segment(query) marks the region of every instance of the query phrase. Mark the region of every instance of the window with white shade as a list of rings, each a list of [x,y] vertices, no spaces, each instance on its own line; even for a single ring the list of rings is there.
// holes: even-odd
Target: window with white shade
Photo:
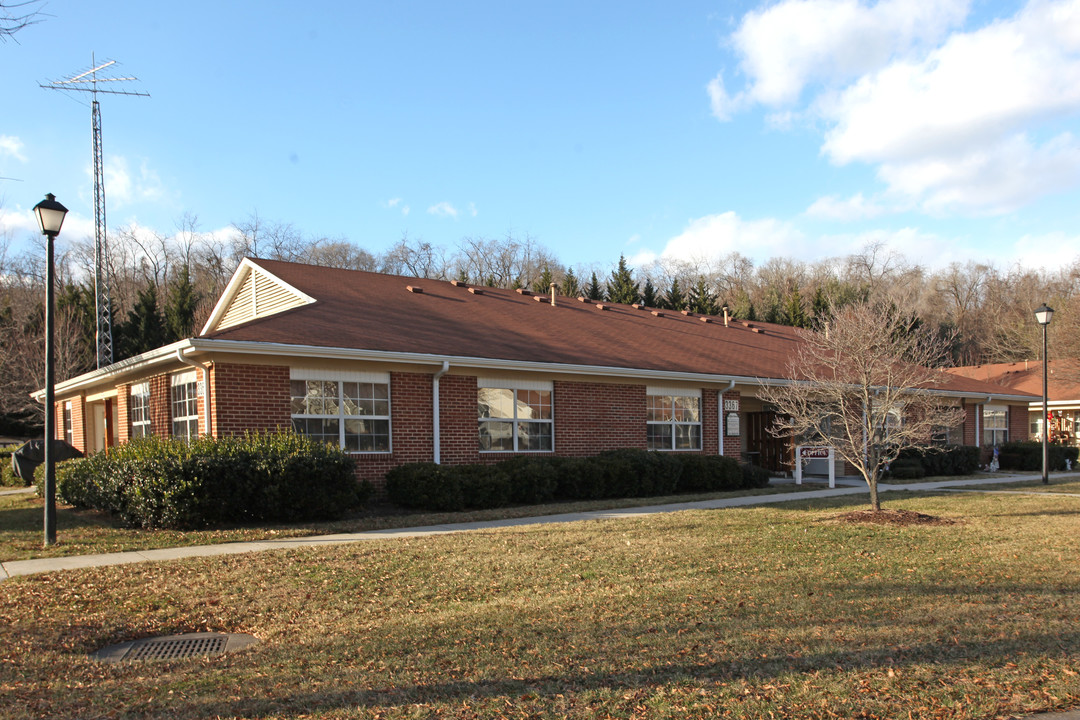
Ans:
[[[199,431],[198,396],[198,386],[197,375],[195,371],[172,375],[171,383],[172,436],[187,441],[198,437]]]
[[[293,370],[291,382],[291,416],[294,431],[339,447],[348,452],[361,453],[391,453],[390,383],[388,373],[334,373]]]
[[[534,382],[491,381],[480,379],[477,384],[479,449],[483,452],[550,452],[554,450],[552,383]]]
[[[148,382],[131,385],[129,400],[129,409],[132,438],[149,436],[151,432],[150,415],[150,390]]]
[[[702,450],[701,396],[699,391],[648,387],[647,392],[647,449],[652,450]]]
[[[999,446],[1008,441],[1008,407],[1003,405],[983,405],[982,418],[982,444]]]

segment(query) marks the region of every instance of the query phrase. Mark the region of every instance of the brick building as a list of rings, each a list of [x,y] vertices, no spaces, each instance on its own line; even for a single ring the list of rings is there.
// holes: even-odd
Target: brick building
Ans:
[[[240,265],[199,335],[60,383],[56,386],[58,433],[82,451],[96,452],[139,435],[224,436],[251,430],[289,428],[336,443],[356,455],[359,476],[378,483],[389,468],[406,462],[494,462],[519,452],[582,456],[622,447],[749,457],[777,471],[789,466],[791,449],[767,433],[773,415],[755,393],[764,384],[785,379],[787,364],[800,339],[790,327],[540,294],[248,258]],[[1028,395],[957,376],[939,390],[966,408],[968,419],[954,439],[969,445],[1003,422],[1010,438],[1026,437]]]

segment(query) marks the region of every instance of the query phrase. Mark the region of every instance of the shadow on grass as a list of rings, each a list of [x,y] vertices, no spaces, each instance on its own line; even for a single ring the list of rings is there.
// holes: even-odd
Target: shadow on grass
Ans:
[[[979,640],[966,642],[932,643],[901,648],[887,647],[858,650],[841,650],[793,658],[785,647],[772,648],[774,654],[725,661],[663,665],[610,673],[575,672],[520,678],[494,678],[471,681],[461,680],[380,688],[339,690],[294,694],[278,699],[205,700],[184,707],[184,715],[204,718],[261,716],[267,714],[302,712],[330,712],[352,708],[376,709],[430,703],[453,703],[507,697],[509,702],[520,700],[554,704],[569,693],[602,690],[621,692],[640,690],[655,690],[672,683],[698,682],[713,683],[746,680],[761,685],[798,673],[866,671],[886,667],[896,670],[927,663],[940,665],[980,663],[989,667],[1000,667],[1013,662],[1027,650],[1050,643],[1062,647],[1080,647],[1080,632],[1061,634],[1034,634],[1001,640]]]

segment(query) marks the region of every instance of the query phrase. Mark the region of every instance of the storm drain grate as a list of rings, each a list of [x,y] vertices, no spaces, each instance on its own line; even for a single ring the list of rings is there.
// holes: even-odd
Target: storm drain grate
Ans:
[[[204,656],[214,656],[240,649],[256,642],[256,638],[250,635],[234,633],[191,633],[180,635],[147,638],[110,646],[97,651],[90,656],[100,661],[112,663],[157,660],[173,660]]]

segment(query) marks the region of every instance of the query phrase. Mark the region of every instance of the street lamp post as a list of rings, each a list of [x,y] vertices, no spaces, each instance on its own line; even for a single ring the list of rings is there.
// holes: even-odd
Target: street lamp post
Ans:
[[[48,546],[56,543],[55,482],[55,456],[52,445],[55,434],[54,365],[54,315],[55,293],[54,262],[54,241],[60,230],[67,212],[66,208],[56,200],[54,195],[50,193],[34,207],[42,233],[47,237],[46,295],[45,322],[45,404],[44,449],[45,479],[44,544]]]
[[[1055,311],[1044,303],[1035,312],[1037,322],[1042,326],[1043,340],[1043,361],[1042,424],[1043,428],[1042,437],[1042,484],[1048,484],[1048,453],[1049,431],[1048,400],[1048,353],[1047,328]]]

